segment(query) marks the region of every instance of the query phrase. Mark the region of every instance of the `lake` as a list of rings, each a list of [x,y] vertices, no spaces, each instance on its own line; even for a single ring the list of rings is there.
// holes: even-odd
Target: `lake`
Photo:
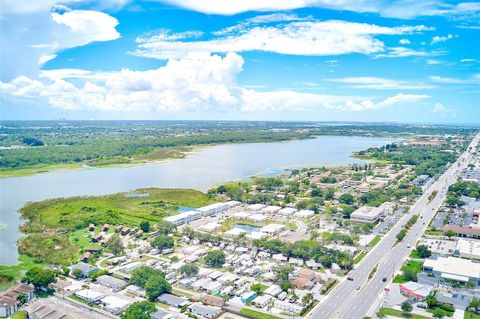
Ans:
[[[219,183],[235,180],[241,180],[253,175],[272,176],[283,172],[289,168],[314,167],[324,165],[337,165],[363,162],[351,157],[352,152],[362,150],[372,146],[378,146],[390,143],[393,139],[381,138],[338,136],[322,136],[315,139],[269,143],[229,144],[207,147],[192,153],[182,159],[176,159],[134,167],[90,169],[59,171],[29,176],[0,179],[0,225],[5,225],[0,231],[0,264],[15,264],[18,256],[16,242],[20,235],[18,228],[22,224],[17,212],[27,201],[37,201],[50,198],[83,195],[101,195],[131,190],[144,187],[177,188],[192,188],[204,191]]]
[[[255,226],[246,224],[236,223],[238,224],[234,224],[233,228],[241,229],[246,231],[248,232],[252,232],[257,231],[263,227],[257,226]]]

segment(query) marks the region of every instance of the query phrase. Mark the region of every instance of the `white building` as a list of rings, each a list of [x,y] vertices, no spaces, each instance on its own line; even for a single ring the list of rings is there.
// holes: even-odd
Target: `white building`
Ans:
[[[260,223],[265,221],[266,219],[267,221],[267,217],[261,214],[253,214],[249,216],[248,217],[247,219],[251,221]]]
[[[251,204],[253,205],[248,205],[247,208],[248,210],[253,211],[259,211],[266,207],[266,205],[260,204]]]
[[[303,308],[301,306],[287,302],[276,300],[274,303],[274,307],[287,312],[293,313],[299,315],[301,312]]]
[[[464,283],[471,281],[478,287],[480,284],[480,263],[476,263],[466,259],[451,257],[438,257],[438,259],[426,259],[423,265],[423,270],[426,272],[431,273],[440,280],[452,280]]]
[[[104,294],[101,293],[93,290],[91,289],[84,289],[74,293],[74,295],[88,302],[92,302],[90,303],[96,302],[104,297]]]
[[[281,209],[283,209],[279,206],[268,206],[262,209],[263,214],[264,213],[271,214],[278,212]]]
[[[459,239],[456,245],[455,251],[455,255],[456,255],[463,258],[474,259],[480,259],[480,241],[477,240]]]
[[[287,208],[284,208],[278,211],[278,213],[284,216],[290,216],[296,213],[297,211],[297,209],[289,207],[285,207]]]
[[[366,206],[362,206],[351,213],[350,218],[352,221],[362,223],[372,223],[378,220],[382,215],[382,210],[381,210],[377,207]]]
[[[263,308],[270,304],[272,299],[272,297],[267,295],[263,295],[257,297],[252,301],[253,305],[259,308]]]
[[[224,236],[228,237],[233,238],[237,237],[243,234],[247,233],[247,231],[243,229],[238,228],[234,228],[224,233]]]
[[[314,215],[314,211],[312,210],[300,210],[294,214],[295,217],[300,218],[308,218]]]
[[[269,224],[261,228],[260,231],[272,236],[277,234],[285,228],[285,226],[281,224],[277,224],[274,223],[270,224]]]
[[[108,296],[106,297],[101,299],[101,302],[106,310],[114,314],[118,314],[120,313],[130,305],[133,302],[116,296]]]
[[[194,211],[189,211],[181,213],[175,215],[164,218],[164,221],[170,222],[176,226],[182,225],[198,219],[201,218],[201,213]]]
[[[208,223],[200,227],[200,230],[206,232],[210,233],[219,230],[221,227],[221,225],[215,222],[210,222],[212,223]]]
[[[211,319],[217,316],[221,312],[221,308],[213,306],[208,306],[203,304],[199,302],[192,304],[189,308],[192,313],[198,316],[200,316],[207,319]]]

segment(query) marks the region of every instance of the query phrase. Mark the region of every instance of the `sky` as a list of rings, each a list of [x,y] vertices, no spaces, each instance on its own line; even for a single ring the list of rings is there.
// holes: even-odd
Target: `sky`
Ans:
[[[0,8],[0,120],[39,120],[66,119],[103,120],[108,119],[199,120],[285,120],[444,123],[480,123],[480,2],[436,0],[212,0],[64,0],[1,0]]]

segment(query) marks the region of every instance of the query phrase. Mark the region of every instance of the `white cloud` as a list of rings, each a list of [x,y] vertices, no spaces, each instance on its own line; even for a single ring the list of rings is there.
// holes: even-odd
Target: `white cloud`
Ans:
[[[448,84],[480,84],[480,74],[475,74],[469,78],[454,78],[450,77],[434,76],[430,76],[429,79],[434,82]]]
[[[399,40],[399,44],[404,45],[406,45],[411,44],[410,40],[409,40],[405,38]]]
[[[43,12],[49,12],[52,7],[60,5],[66,5],[66,6],[75,4],[78,5],[90,5],[93,9],[97,10],[112,9],[117,10],[122,8],[131,0],[104,0],[96,2],[91,0],[18,0],[2,0],[2,12],[6,14],[18,13],[25,14]]]
[[[293,55],[335,55],[353,53],[370,54],[385,51],[384,43],[374,36],[379,35],[399,35],[434,30],[432,28],[421,25],[393,27],[385,27],[369,24],[332,20],[319,22],[315,21],[307,21],[293,22],[271,26],[252,26],[248,24],[242,24],[222,30],[216,33],[217,36],[207,40],[189,41],[176,41],[176,34],[166,34],[162,31],[159,35],[151,34],[137,38],[138,49],[132,53],[139,56],[161,59],[180,58],[191,52],[211,52],[222,53],[229,52],[262,51]]]
[[[346,78],[330,79],[330,81],[339,83],[343,83],[348,84],[347,86],[351,88],[362,89],[387,90],[391,90],[408,89],[412,90],[425,89],[430,89],[434,88],[434,86],[421,83],[417,83],[410,81],[404,81],[388,79],[384,78],[372,77],[348,77]]]
[[[211,14],[232,15],[249,11],[277,11],[290,10],[311,7],[317,7],[338,10],[344,10],[365,13],[376,13],[382,16],[400,18],[406,19],[421,16],[430,16],[437,15],[449,17],[462,17],[476,15],[480,9],[480,2],[463,2],[455,4],[448,4],[441,0],[423,1],[395,0],[393,1],[371,0],[340,0],[336,1],[328,0],[233,0],[226,1],[222,0],[157,0],[157,1],[170,4],[190,10]]]
[[[9,82],[0,82],[0,89],[3,94],[47,103],[56,108],[65,109],[107,111],[124,111],[181,112],[209,111],[220,112],[236,111],[285,110],[307,111],[322,108],[359,111],[380,109],[393,106],[401,106],[429,98],[427,95],[399,94],[383,99],[358,96],[343,96],[302,93],[290,90],[258,91],[251,87],[242,87],[237,84],[237,77],[243,66],[243,58],[235,53],[229,53],[224,56],[196,53],[179,60],[169,60],[165,66],[154,70],[142,71],[134,71],[126,69],[116,72],[97,72],[75,69],[66,69],[42,71],[40,81],[23,76],[17,78]]]
[[[387,49],[389,50],[385,53],[379,54],[375,56],[378,58],[392,58],[415,57],[422,57],[427,56],[433,54],[428,52],[415,50],[403,47],[392,47]]]
[[[0,59],[0,67],[2,71],[2,78],[10,79],[20,75],[36,76],[40,66],[54,58],[58,51],[88,44],[92,42],[117,40],[120,36],[116,29],[118,23],[117,19],[103,12],[90,10],[71,10],[64,6],[58,6],[51,10],[44,7],[45,11],[36,12],[36,8],[31,9],[35,12],[25,12],[7,11],[6,18],[0,21],[0,45],[2,49],[2,59]],[[21,0],[18,4],[26,4]]]
[[[452,34],[448,34],[447,36],[435,36],[432,38],[431,45],[438,43],[448,41],[446,40],[452,39],[457,36],[453,36]]]

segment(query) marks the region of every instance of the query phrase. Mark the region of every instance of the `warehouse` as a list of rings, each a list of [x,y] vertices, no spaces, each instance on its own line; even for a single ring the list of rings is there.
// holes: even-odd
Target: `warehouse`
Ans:
[[[475,286],[480,286],[480,263],[475,263],[469,260],[453,257],[438,257],[438,259],[426,259],[423,266],[425,272],[433,274],[436,278],[440,279],[457,281],[462,283],[473,282]]]

